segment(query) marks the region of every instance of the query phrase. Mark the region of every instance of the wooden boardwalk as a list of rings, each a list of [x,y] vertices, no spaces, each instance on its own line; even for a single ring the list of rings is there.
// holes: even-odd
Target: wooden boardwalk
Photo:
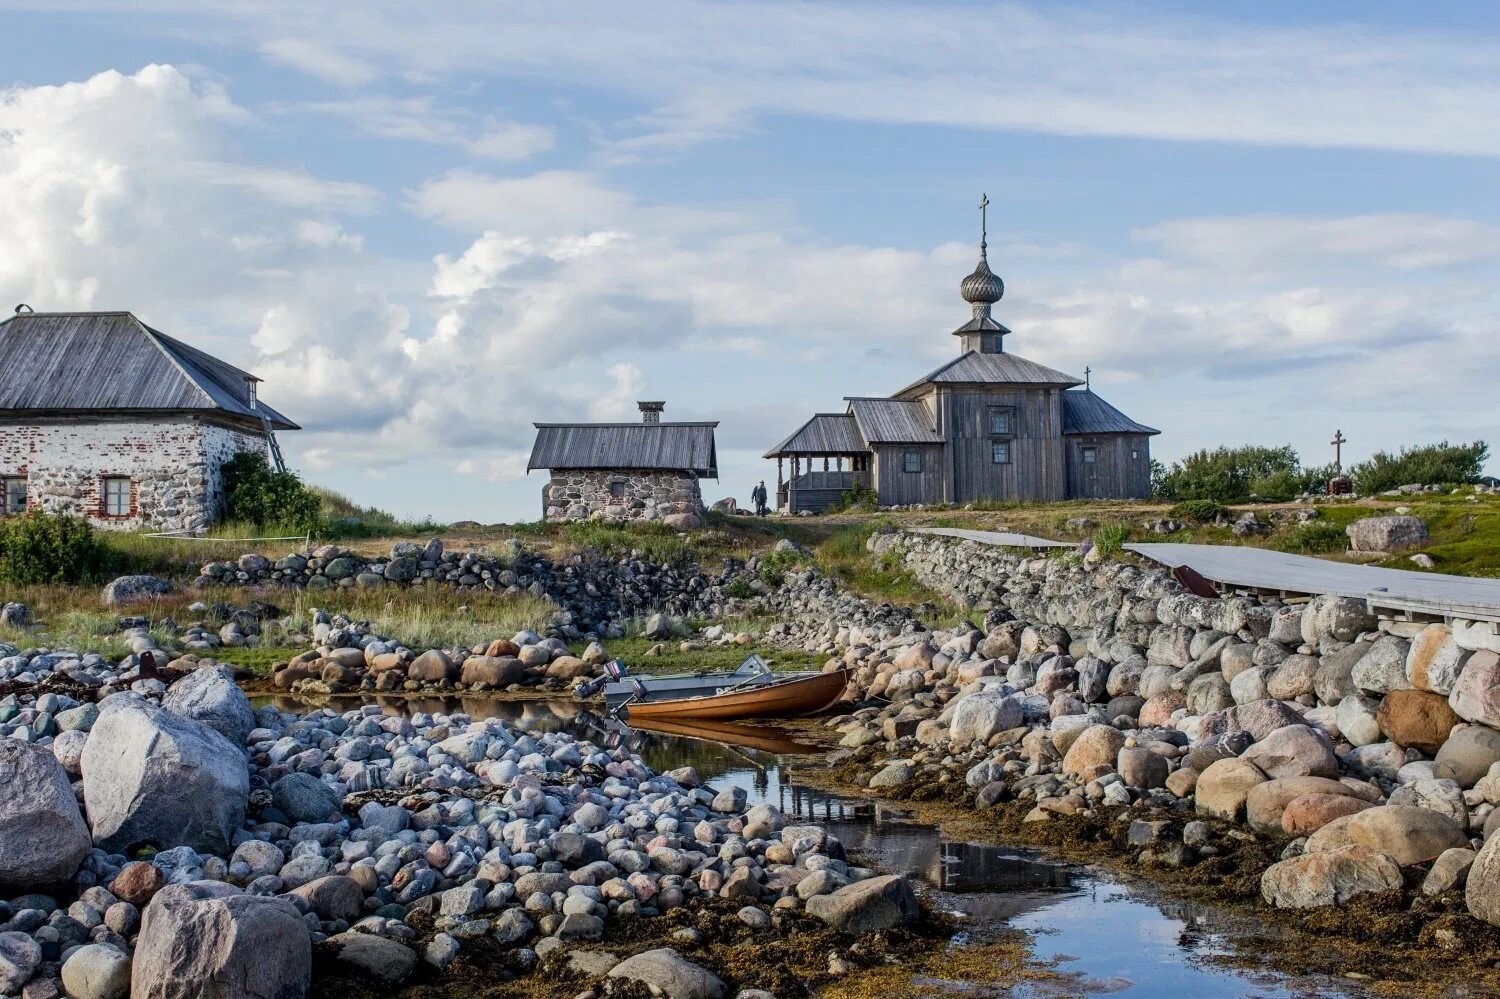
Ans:
[[[1500,621],[1500,580],[1358,565],[1249,547],[1174,543],[1130,543],[1124,548],[1171,568],[1185,565],[1224,588],[1296,596],[1331,594],[1364,600],[1374,609],[1395,614]],[[1020,534],[971,530],[930,528],[916,530],[920,533],[954,537],[999,547],[1052,548],[1073,545]]]

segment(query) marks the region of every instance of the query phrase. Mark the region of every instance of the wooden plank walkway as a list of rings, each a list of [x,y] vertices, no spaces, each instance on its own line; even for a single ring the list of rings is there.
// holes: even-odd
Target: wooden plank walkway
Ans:
[[[1366,601],[1373,609],[1441,617],[1500,621],[1500,580],[1358,565],[1249,547],[1174,543],[1129,543],[1124,548],[1171,568],[1186,565],[1221,586],[1293,595],[1334,594]],[[971,530],[927,528],[916,532],[954,537],[999,547],[1053,548],[1073,545],[1020,534]]]

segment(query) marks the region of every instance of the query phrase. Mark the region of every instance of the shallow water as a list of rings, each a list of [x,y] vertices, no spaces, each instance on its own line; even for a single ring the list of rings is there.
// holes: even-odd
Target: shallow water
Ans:
[[[673,732],[631,728],[586,705],[565,699],[501,701],[490,698],[352,698],[324,702],[340,710],[377,702],[387,713],[465,713],[473,717],[496,717],[531,731],[566,731],[601,746],[628,746],[658,772],[693,765],[702,779],[716,786],[739,785],[749,791],[751,803],[773,802],[787,814],[824,823],[862,863],[914,876],[934,906],[970,922],[977,939],[1001,924],[1032,932],[1036,957],[1053,965],[1062,978],[1059,982],[1021,986],[1001,994],[1030,999],[1057,999],[1062,996],[1187,997],[1194,999],[1291,999],[1364,995],[1354,984],[1330,979],[1308,980],[1225,968],[1211,959],[1228,952],[1237,926],[1223,911],[1157,898],[1146,889],[1119,882],[1093,868],[1051,860],[1034,851],[944,839],[934,827],[910,821],[898,810],[795,785],[788,780],[787,762],[824,752],[774,728],[716,723],[673,727]],[[307,710],[310,702],[294,698],[259,698],[288,711]],[[954,995],[989,995],[988,990],[954,986]]]

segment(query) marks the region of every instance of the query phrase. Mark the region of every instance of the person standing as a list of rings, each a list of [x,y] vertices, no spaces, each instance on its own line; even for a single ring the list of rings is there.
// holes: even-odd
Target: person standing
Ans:
[[[752,491],[751,497],[756,516],[764,517],[769,513],[767,502],[768,496],[764,480],[760,480],[758,484]]]

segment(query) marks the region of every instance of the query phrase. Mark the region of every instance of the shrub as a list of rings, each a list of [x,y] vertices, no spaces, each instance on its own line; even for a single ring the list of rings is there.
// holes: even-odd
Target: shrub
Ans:
[[[756,592],[750,582],[742,578],[737,578],[722,587],[722,592],[726,597],[743,599],[747,599],[755,596]]]
[[[1229,502],[1248,496],[1253,492],[1252,482],[1283,482],[1282,475],[1294,478],[1302,473],[1297,452],[1289,445],[1270,447],[1249,445],[1236,448],[1221,447],[1212,451],[1201,450],[1173,464],[1160,478],[1157,491],[1164,497],[1176,500],[1207,499]]]
[[[857,509],[874,510],[878,504],[878,493],[871,486],[857,483],[842,493],[838,500],[827,508],[828,513],[839,513]]]
[[[1348,550],[1348,539],[1345,529],[1337,524],[1321,521],[1314,521],[1297,526],[1275,546],[1281,550],[1305,554],[1312,554]]]
[[[1212,499],[1193,499],[1177,503],[1168,510],[1169,517],[1188,521],[1199,524],[1208,524],[1227,514],[1227,509],[1222,503]]]
[[[1110,557],[1119,553],[1130,536],[1130,529],[1125,523],[1112,523],[1103,525],[1097,529],[1094,539],[1094,548],[1102,557]]]
[[[429,517],[413,521],[404,520],[377,507],[361,506],[338,492],[318,486],[307,486],[307,490],[318,499],[321,525],[329,536],[341,538],[368,538],[439,533],[448,526]]]
[[[1488,457],[1488,445],[1482,441],[1464,444],[1449,444],[1446,440],[1437,444],[1402,449],[1398,454],[1383,451],[1375,453],[1368,461],[1354,465],[1348,471],[1356,492],[1368,495],[1410,484],[1457,484],[1474,482],[1479,478]]]
[[[0,521],[0,582],[13,585],[31,585],[53,583],[74,584],[98,580],[110,570],[110,551],[86,519],[33,512],[12,520]]]
[[[761,557],[758,570],[759,578],[769,586],[778,587],[784,582],[786,573],[811,561],[810,556],[800,550],[789,548],[778,548]]]
[[[272,470],[263,451],[241,451],[222,466],[225,494],[226,516],[228,520],[253,524],[262,529],[272,528],[294,531],[311,531],[320,527],[322,503],[318,495],[308,488],[294,472]]]

